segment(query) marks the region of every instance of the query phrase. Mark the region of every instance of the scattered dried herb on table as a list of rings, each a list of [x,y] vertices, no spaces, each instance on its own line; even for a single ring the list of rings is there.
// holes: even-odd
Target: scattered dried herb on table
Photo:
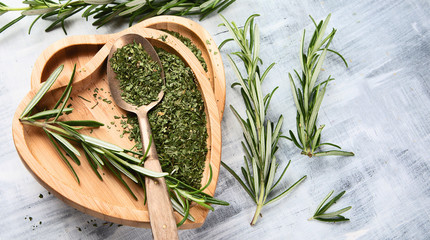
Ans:
[[[110,61],[113,70],[116,74],[116,78],[120,81],[120,89],[122,90],[121,97],[127,102],[136,106],[148,105],[148,104],[157,100],[159,92],[163,89],[163,80],[161,77],[161,70],[157,62],[152,60],[148,53],[146,53],[141,45],[136,43],[132,43],[118,49],[113,55]]]
[[[172,176],[196,188],[200,188],[207,152],[207,142],[206,115],[204,109],[204,103],[200,92],[197,87],[193,73],[180,58],[173,54],[167,52],[162,49],[156,49],[162,63],[165,74],[165,93],[162,101],[147,114],[150,122],[154,141],[156,146],[159,158],[163,171],[171,173]],[[129,134],[129,139],[135,141],[135,146],[138,151],[142,151],[142,143],[140,137],[140,131],[138,121],[136,115],[129,115],[127,121],[121,123],[124,130],[123,134]],[[139,100],[132,97],[125,98],[131,103],[135,105],[143,100],[148,101],[150,95],[141,94]],[[133,93],[146,91],[142,85],[133,85]],[[152,77],[156,78],[157,74],[151,74]],[[144,61],[144,65],[149,64]],[[131,95],[127,92],[126,96]],[[127,85],[124,90],[127,91]]]
[[[166,30],[162,30],[164,31],[175,37],[180,40],[183,44],[187,46],[200,62],[204,70],[207,72],[207,65],[203,57],[202,58],[202,53],[200,49],[195,46],[190,39],[181,35],[180,33],[172,31]]]

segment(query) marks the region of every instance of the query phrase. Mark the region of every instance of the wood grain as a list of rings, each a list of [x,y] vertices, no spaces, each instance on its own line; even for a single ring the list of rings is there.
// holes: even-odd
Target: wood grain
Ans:
[[[46,97],[38,105],[39,109],[53,104],[60,95],[70,75],[70,71],[76,62],[78,70],[76,74],[72,93],[74,113],[63,118],[68,119],[93,119],[103,122],[108,125],[112,121],[116,122],[110,129],[102,128],[93,131],[93,136],[118,145],[124,148],[129,148],[133,146],[129,140],[119,137],[120,124],[118,120],[114,120],[112,116],[126,114],[114,105],[93,97],[95,87],[99,89],[98,97],[110,99],[107,82],[105,60],[115,39],[123,34],[130,33],[137,33],[149,39],[153,45],[160,47],[181,57],[194,73],[198,82],[198,86],[204,100],[207,114],[208,144],[209,151],[207,155],[206,164],[202,184],[207,182],[209,175],[209,163],[213,170],[213,178],[210,186],[204,191],[212,196],[215,191],[219,171],[221,151],[221,134],[219,110],[211,84],[207,80],[207,76],[197,59],[185,45],[175,38],[170,36],[163,42],[160,37],[166,33],[157,30],[135,26],[116,34],[70,37],[55,43],[43,52],[35,64],[32,75],[32,84],[33,88],[21,102],[15,113],[12,126],[15,145],[25,166],[42,185],[60,199],[79,210],[107,221],[138,227],[149,227],[149,221],[147,209],[143,202],[143,192],[140,187],[130,181],[126,180],[135,193],[139,200],[135,201],[121,184],[108,172],[102,171],[104,182],[99,181],[86,161],[82,161],[82,166],[74,167],[81,180],[81,184],[77,183],[68,169],[60,160],[46,137],[37,129],[22,125],[19,121],[19,115],[40,87],[40,82],[48,76],[51,70],[61,64],[65,64],[65,69]],[[193,206],[190,212],[195,218],[195,222],[188,221],[180,227],[183,229],[200,227],[203,223],[209,211],[199,206]],[[178,222],[181,218],[180,214],[175,214]],[[80,96],[91,101],[84,101]],[[93,108],[98,100],[98,106]],[[83,134],[90,134],[84,130]],[[87,53],[84,48],[90,49]]]

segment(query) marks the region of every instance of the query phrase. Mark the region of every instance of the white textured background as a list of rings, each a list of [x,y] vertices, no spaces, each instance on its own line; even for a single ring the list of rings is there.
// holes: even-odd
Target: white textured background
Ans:
[[[322,140],[337,144],[356,153],[355,158],[327,157],[311,159],[301,155],[292,143],[281,140],[278,158],[282,160],[281,168],[291,158],[292,162],[281,187],[287,187],[306,173],[308,179],[284,199],[263,209],[263,217],[254,228],[249,225],[255,209],[253,203],[229,173],[221,169],[216,196],[231,203],[226,207],[216,206],[215,212],[210,213],[204,226],[198,229],[180,231],[180,239],[426,239],[430,238],[430,174],[429,151],[430,84],[428,79],[430,58],[430,5],[428,1],[367,1],[252,1],[238,0],[222,14],[241,25],[252,12],[261,14],[257,21],[261,31],[261,57],[267,67],[272,61],[277,63],[264,83],[265,93],[277,86],[281,87],[272,100],[269,117],[275,120],[281,113],[285,118],[283,133],[295,127],[295,110],[286,73],[299,66],[298,53],[300,37],[304,27],[310,34],[313,30],[309,14],[319,21],[332,12],[332,19],[329,26],[338,29],[332,48],[342,53],[351,65],[347,70],[333,54],[325,61],[323,76],[331,75],[337,79],[329,85],[319,116],[319,124],[326,124]],[[31,36],[26,33],[32,19],[28,18],[0,35],[0,229],[0,239],[151,239],[150,229],[103,225],[103,221],[77,211],[54,197],[36,182],[20,161],[12,141],[11,130],[12,117],[18,104],[30,89],[30,76],[33,64],[43,49],[65,36],[60,29],[49,33],[43,31],[48,24],[40,22],[35,25]],[[228,107],[231,103],[242,113],[244,109],[238,90],[227,87],[226,111],[223,121],[223,160],[236,170],[240,168],[243,157],[239,147],[242,135],[239,125]],[[346,194],[333,209],[351,205],[353,209],[343,215],[350,218],[350,223],[330,224],[307,220],[325,195],[333,188],[336,192],[347,190]],[[66,25],[69,35],[100,34],[116,32],[126,28],[126,24],[112,24],[97,30],[90,24],[77,17]],[[224,28],[216,27],[221,21],[215,14],[200,23],[211,33],[217,43],[229,37]],[[226,61],[225,66],[228,87],[236,80],[231,68]],[[1,26],[18,15],[6,14],[0,17]],[[231,42],[222,50],[224,54],[238,49]],[[5,0],[7,5],[18,5],[17,1]]]

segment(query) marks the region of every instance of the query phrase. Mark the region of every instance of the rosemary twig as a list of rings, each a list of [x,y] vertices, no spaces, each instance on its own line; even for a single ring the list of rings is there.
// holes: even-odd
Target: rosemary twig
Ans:
[[[317,83],[319,73],[322,69],[322,66],[327,53],[332,52],[339,56],[348,68],[347,63],[340,53],[328,48],[336,32],[335,28],[325,37],[324,37],[327,26],[330,19],[330,14],[326,19],[318,24],[311,18],[316,28],[313,34],[306,53],[304,50],[305,30],[304,30],[300,48],[300,60],[302,73],[301,75],[295,70],[295,74],[300,84],[301,89],[295,85],[293,78],[289,73],[290,82],[294,100],[297,110],[296,126],[297,130],[297,138],[290,129],[290,137],[286,137],[294,143],[298,148],[302,149],[302,154],[307,155],[310,157],[315,156],[341,155],[344,156],[354,156],[354,153],[339,150],[323,151],[319,151],[319,147],[326,145],[332,146],[341,150],[340,146],[330,143],[321,143],[321,132],[325,125],[318,127],[316,123],[319,111],[328,83],[335,79],[330,76],[324,81]]]
[[[343,213],[351,209],[353,207],[349,206],[334,212],[328,213],[325,212],[338,200],[345,194],[345,191],[341,192],[326,204],[324,206],[324,204],[330,197],[334,192],[335,191],[331,191],[323,200],[319,205],[313,217],[312,216],[309,220],[315,219],[316,220],[328,222],[334,222],[349,221],[349,219],[341,215]]]
[[[30,126],[42,128],[45,132],[56,151],[74,175],[79,184],[80,180],[68,158],[72,160],[78,165],[80,165],[80,151],[74,146],[78,145],[82,147],[86,159],[96,175],[100,180],[104,180],[97,170],[106,166],[109,171],[123,184],[133,197],[137,200],[137,198],[120,173],[144,187],[143,177],[165,177],[167,186],[170,190],[171,200],[174,207],[184,218],[178,225],[183,224],[187,218],[192,221],[195,219],[189,214],[190,208],[190,202],[194,202],[208,209],[214,210],[209,204],[228,205],[225,201],[218,200],[202,192],[209,184],[212,179],[212,170],[210,165],[210,175],[208,183],[201,189],[196,189],[172,177],[167,173],[154,172],[141,166],[143,160],[145,160],[148,150],[143,154],[136,153],[140,158],[135,157],[127,150],[115,145],[90,136],[84,135],[76,131],[84,127],[98,127],[103,126],[103,123],[91,120],[62,121],[60,118],[64,113],[71,113],[74,109],[65,107],[72,91],[72,83],[74,74],[76,69],[75,65],[69,82],[60,98],[52,109],[46,110],[40,112],[32,113],[35,107],[54,83],[63,69],[61,64],[51,75],[39,90],[23,111],[20,117],[20,122]],[[77,144],[71,144],[72,141]]]
[[[268,94],[263,95],[261,87],[262,83],[270,70],[274,66],[273,62],[260,76],[260,64],[261,60],[259,56],[260,39],[258,27],[254,22],[254,18],[259,15],[252,15],[246,21],[243,29],[239,29],[234,22],[230,23],[222,16],[223,24],[229,31],[232,35],[233,39],[227,39],[221,45],[234,39],[240,48],[240,52],[235,52],[231,54],[238,56],[243,62],[247,76],[242,75],[233,59],[228,55],[229,61],[238,78],[239,82],[233,84],[232,87],[238,85],[241,87],[241,92],[246,108],[246,119],[242,118],[232,105],[231,108],[234,114],[237,118],[242,128],[245,140],[242,144],[245,153],[244,160],[244,167],[241,168],[244,180],[243,180],[226,164],[222,162],[222,164],[238,181],[251,198],[253,199],[257,206],[251,225],[254,225],[258,219],[263,206],[279,200],[285,196],[296,186],[304,180],[307,176],[304,176],[291,186],[276,196],[269,198],[270,194],[281,180],[291,161],[287,164],[279,178],[275,182],[275,176],[278,165],[278,163],[275,155],[278,149],[278,141],[281,135],[281,128],[283,121],[282,114],[275,124],[265,118],[272,97],[277,88]]]
[[[30,1],[24,1],[25,6],[21,7],[10,7],[0,1],[0,15],[9,12],[21,12],[20,16],[0,28],[0,33],[13,25],[25,17],[30,16],[37,16],[29,27],[28,33],[30,33],[34,23],[41,19],[52,22],[45,30],[50,31],[60,26],[67,35],[64,25],[66,20],[79,12],[83,12],[81,16],[87,20],[91,15],[95,20],[92,25],[100,27],[111,21],[120,17],[128,19],[130,27],[134,23],[153,16],[168,14],[181,16],[188,15],[200,15],[202,20],[211,13],[215,11],[221,12],[237,0],[141,0],[127,0],[123,1],[119,0],[59,0],[56,2],[53,0],[34,0]]]

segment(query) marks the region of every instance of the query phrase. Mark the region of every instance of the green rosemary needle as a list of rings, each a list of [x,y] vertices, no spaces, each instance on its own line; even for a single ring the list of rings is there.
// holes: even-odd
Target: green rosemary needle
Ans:
[[[284,175],[291,162],[290,160],[279,177],[275,182],[275,175],[279,164],[275,155],[278,149],[278,141],[281,135],[281,129],[283,121],[282,114],[275,124],[265,118],[272,97],[277,88],[273,89],[269,94],[263,95],[261,87],[262,83],[270,70],[274,66],[273,62],[260,76],[260,66],[259,49],[260,39],[258,27],[254,22],[254,18],[259,15],[252,15],[246,21],[243,29],[239,29],[234,22],[230,23],[222,16],[223,24],[228,30],[234,38],[225,40],[220,46],[224,45],[227,42],[234,40],[239,46],[241,50],[232,54],[237,56],[242,60],[245,67],[247,76],[242,75],[233,59],[228,55],[229,61],[238,78],[239,82],[234,83],[232,87],[237,85],[241,87],[241,92],[246,108],[246,119],[242,118],[232,105],[231,108],[234,114],[237,118],[242,128],[245,140],[242,144],[245,153],[244,160],[244,167],[241,168],[244,180],[241,179],[227,164],[222,162],[222,165],[233,175],[256,204],[257,206],[251,225],[256,223],[260,215],[263,206],[274,202],[286,196],[289,192],[307,177],[304,176],[288,188],[276,196],[269,199],[269,195],[276,187]]]
[[[104,125],[100,122],[89,120],[62,121],[60,118],[63,114],[72,112],[73,108],[66,108],[67,102],[71,95],[73,78],[76,68],[76,64],[71,75],[70,80],[63,93],[52,109],[42,111],[33,113],[35,107],[54,83],[63,69],[63,65],[60,65],[50,76],[44,83],[39,90],[20,115],[20,123],[43,129],[59,156],[66,164],[75,177],[77,182],[80,183],[79,178],[69,160],[70,159],[78,165],[80,165],[80,151],[74,146],[81,146],[83,150],[85,157],[94,172],[101,181],[102,177],[97,170],[106,167],[121,182],[133,197],[137,200],[137,198],[123,178],[120,173],[127,177],[144,188],[144,177],[165,177],[174,209],[184,217],[177,225],[182,225],[186,219],[194,221],[194,218],[189,214],[191,202],[195,202],[200,205],[211,210],[215,210],[208,204],[227,205],[229,203],[214,198],[202,191],[209,186],[209,184],[212,179],[212,170],[210,165],[210,174],[208,183],[202,189],[196,189],[164,172],[160,173],[151,171],[141,166],[142,162],[146,158],[147,150],[144,154],[130,151],[115,145],[90,136],[84,135],[78,132],[79,129],[86,127],[99,127]],[[73,142],[77,144],[71,144]]]
[[[300,61],[302,73],[301,75],[295,70],[295,74],[301,86],[297,88],[290,73],[289,76],[290,82],[294,100],[297,110],[296,124],[297,132],[297,138],[290,129],[290,137],[286,137],[294,143],[298,148],[302,149],[302,154],[310,156],[317,156],[340,155],[343,156],[354,156],[354,153],[339,150],[323,151],[319,151],[319,147],[326,145],[332,146],[341,150],[340,146],[330,143],[321,143],[321,133],[325,125],[317,126],[317,120],[318,114],[328,83],[335,79],[330,76],[324,81],[317,83],[318,77],[327,53],[331,52],[339,56],[348,68],[347,63],[341,54],[329,48],[330,44],[337,30],[334,29],[324,38],[325,32],[330,19],[330,14],[326,19],[318,24],[311,18],[316,28],[313,34],[306,53],[304,50],[305,30],[304,30],[300,48]]]

